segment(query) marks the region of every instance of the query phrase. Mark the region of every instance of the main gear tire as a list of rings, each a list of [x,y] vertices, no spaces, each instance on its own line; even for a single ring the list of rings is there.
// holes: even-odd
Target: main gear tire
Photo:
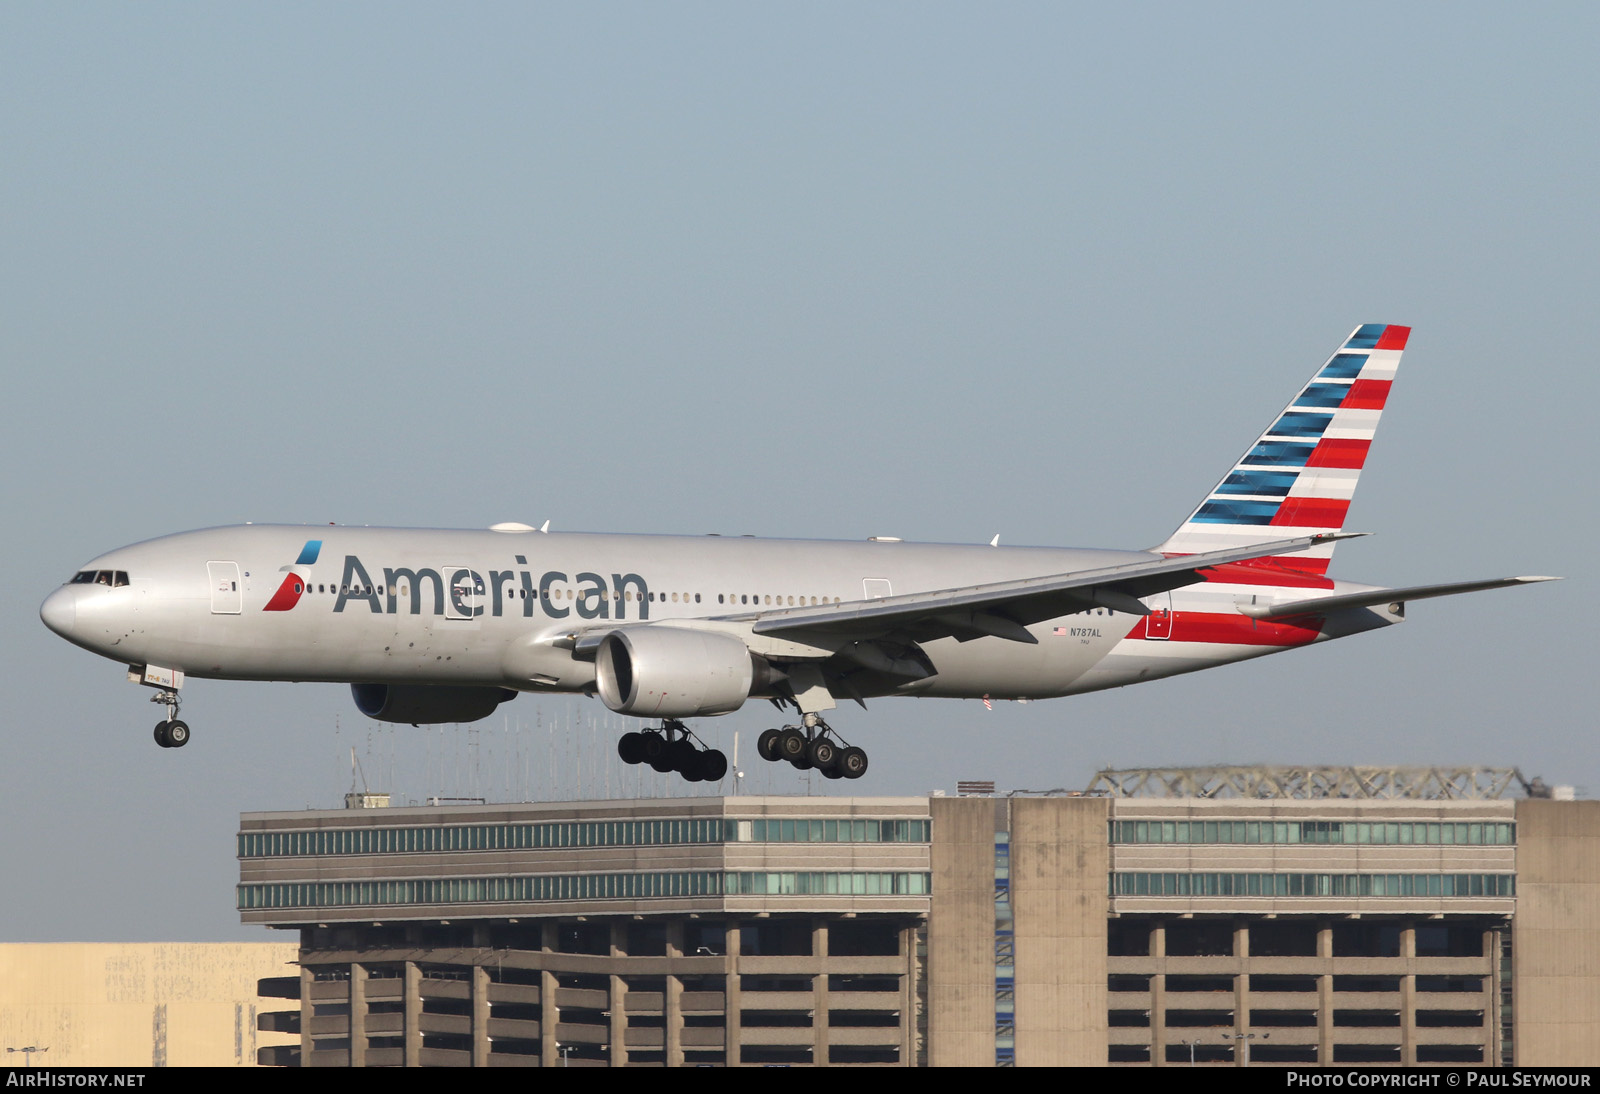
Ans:
[[[780,757],[799,767],[798,761],[804,760],[807,756],[809,743],[804,733],[791,727],[780,731],[777,740],[777,750]]]
[[[701,780],[707,782],[720,782],[728,772],[728,761],[726,755],[722,751],[713,749],[700,754],[699,761]]]
[[[623,734],[618,742],[617,751],[620,759],[626,764],[635,765],[645,760],[645,751],[644,734],[634,731]]]
[[[778,750],[778,742],[780,735],[780,731],[776,729],[767,729],[759,735],[757,745],[758,753],[762,759],[771,762],[782,758]]]

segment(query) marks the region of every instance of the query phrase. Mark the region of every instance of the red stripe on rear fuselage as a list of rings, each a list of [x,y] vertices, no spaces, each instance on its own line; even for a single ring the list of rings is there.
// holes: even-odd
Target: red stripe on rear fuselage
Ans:
[[[1256,620],[1237,614],[1176,611],[1171,614],[1170,638],[1155,641],[1286,647],[1308,644],[1319,636],[1322,619],[1318,616],[1298,616],[1289,621]],[[1142,617],[1125,637],[1130,640],[1146,638],[1146,618]]]

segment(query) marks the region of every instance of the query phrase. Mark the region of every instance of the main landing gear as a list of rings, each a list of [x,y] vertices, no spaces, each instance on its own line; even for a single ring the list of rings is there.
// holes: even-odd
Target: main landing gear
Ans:
[[[155,725],[154,736],[155,743],[163,748],[180,748],[187,744],[191,736],[189,726],[177,718],[180,701],[178,693],[174,690],[163,690],[151,697],[151,701],[166,706],[168,717]]]
[[[758,739],[758,751],[763,758],[770,761],[784,760],[799,770],[816,769],[828,779],[858,779],[867,772],[868,758],[864,749],[843,744],[828,725],[815,713],[804,714],[804,725],[765,730]]]
[[[696,743],[692,733],[682,721],[667,718],[661,727],[626,733],[618,740],[618,756],[627,764],[647,763],[655,770],[662,773],[677,771],[689,782],[718,782],[726,775],[728,768],[727,756],[719,750],[706,748]]]

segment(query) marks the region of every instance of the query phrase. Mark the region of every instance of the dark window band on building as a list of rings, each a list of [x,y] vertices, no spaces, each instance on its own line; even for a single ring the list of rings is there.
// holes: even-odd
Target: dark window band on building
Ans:
[[[1110,822],[1110,839],[1113,844],[1179,843],[1296,844],[1465,845],[1515,845],[1515,824],[1502,822],[1385,822],[1208,820],[1202,821],[1118,820]]]
[[[888,820],[860,819],[766,818],[745,820],[713,818],[471,825],[467,824],[385,828],[323,828],[299,831],[239,833],[237,855],[241,858],[446,852],[462,851],[763,842],[868,843],[929,843],[931,824],[927,819]]]
[[[692,896],[768,895],[926,895],[930,890],[930,875],[922,873],[854,872],[694,872],[670,873],[613,873],[601,874],[248,884],[237,886],[238,909],[425,906],[447,904],[495,904],[579,900],[630,900]]]
[[[1111,875],[1110,896],[1149,896],[1376,897],[1436,896],[1441,897],[1511,897],[1515,895],[1514,874],[1386,874],[1117,872]]]

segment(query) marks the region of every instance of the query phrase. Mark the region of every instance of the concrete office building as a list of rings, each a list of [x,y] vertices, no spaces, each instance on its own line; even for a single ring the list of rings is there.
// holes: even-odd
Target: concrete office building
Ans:
[[[239,908],[244,921],[301,928],[301,977],[265,987],[299,1001],[299,1011],[265,1017],[266,1026],[301,1033],[299,1052],[269,1054],[274,1062],[317,1064],[523,1065],[757,1063],[903,1063],[915,1060],[917,932],[927,913],[930,834],[926,799],[681,798],[658,800],[245,815],[241,822]]]
[[[1600,1046],[1600,803],[1508,797],[1513,772],[1239,769],[1234,771],[1106,773],[1083,795],[901,798],[706,798],[247,814],[241,819],[239,909],[244,921],[300,929],[301,976],[263,982],[286,1006],[262,1017],[263,1028],[299,1033],[299,1047],[264,1050],[263,1062],[308,1064],[610,1065],[799,1064],[950,1065],[1595,1064]]]

